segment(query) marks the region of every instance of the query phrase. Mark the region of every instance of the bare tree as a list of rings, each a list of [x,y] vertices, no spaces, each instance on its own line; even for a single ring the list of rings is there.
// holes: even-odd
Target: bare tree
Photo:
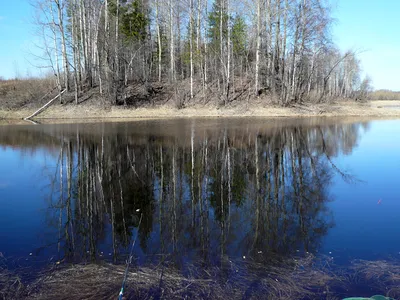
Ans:
[[[232,99],[245,100],[259,96],[263,101],[275,101],[283,105],[308,101],[321,101],[333,97],[354,97],[360,85],[360,63],[355,52],[351,54],[341,53],[331,41],[330,30],[332,21],[330,9],[325,0],[258,0],[254,2],[247,0],[215,0],[209,3],[204,0],[170,0],[166,1],[122,0],[34,0],[38,9],[37,24],[44,41],[43,48],[46,58],[56,77],[56,82],[59,92],[65,87],[69,92],[73,83],[76,104],[82,92],[97,86],[100,93],[113,104],[127,104],[128,93],[142,89],[144,97],[152,97],[156,94],[153,84],[168,85],[175,95],[177,106],[181,107],[187,94],[192,100],[200,94],[195,91],[202,89],[202,99],[214,98],[217,105],[227,105]],[[190,82],[190,91],[182,91],[183,82]],[[240,81],[240,92],[236,87],[235,80]],[[212,3],[212,10],[207,8]]]

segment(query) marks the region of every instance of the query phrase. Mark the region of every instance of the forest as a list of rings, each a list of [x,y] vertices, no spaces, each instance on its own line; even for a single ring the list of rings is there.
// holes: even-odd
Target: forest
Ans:
[[[187,102],[206,103],[212,101],[218,106],[224,106],[234,101],[247,101],[257,97],[266,102],[285,106],[306,102],[318,103],[340,98],[364,99],[371,90],[371,81],[369,77],[361,78],[362,70],[355,49],[342,53],[333,42],[330,30],[334,24],[329,3],[324,0],[218,0],[212,1],[196,0],[35,0],[35,25],[42,42],[40,46],[43,55],[39,64],[44,68],[50,68],[59,92],[66,91],[74,95],[75,102],[89,90],[94,89],[111,105],[134,105],[143,100],[152,102],[156,99],[172,100],[177,108],[183,108]]]

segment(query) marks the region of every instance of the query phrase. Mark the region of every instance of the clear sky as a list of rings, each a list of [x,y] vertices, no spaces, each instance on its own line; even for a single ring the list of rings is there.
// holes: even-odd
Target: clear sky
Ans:
[[[332,33],[336,44],[344,51],[350,49],[365,51],[359,55],[362,62],[364,72],[372,77],[373,85],[376,89],[385,89],[400,90],[400,81],[398,74],[400,70],[400,37],[399,33],[400,25],[400,0],[329,0],[333,6],[333,16],[336,20]],[[40,73],[32,65],[34,61],[31,52],[39,53],[32,45],[37,38],[33,35],[32,20],[33,10],[27,0],[0,0],[0,77],[11,78],[17,75],[26,77],[27,73],[35,75]]]
[[[33,34],[35,30],[32,24],[33,9],[27,0],[0,0],[0,76],[6,78],[12,78],[17,76],[26,76],[29,71],[33,76],[40,72],[28,62],[33,60],[30,54],[32,52],[37,52],[32,45],[34,40],[37,39]]]
[[[366,51],[359,55],[362,62],[364,72],[370,75],[373,81],[373,85],[375,89],[390,89],[400,91],[400,79],[399,75],[400,67],[400,0],[331,0],[333,4],[333,15],[336,20],[336,23],[333,28],[334,40],[341,50],[352,49],[360,49]]]

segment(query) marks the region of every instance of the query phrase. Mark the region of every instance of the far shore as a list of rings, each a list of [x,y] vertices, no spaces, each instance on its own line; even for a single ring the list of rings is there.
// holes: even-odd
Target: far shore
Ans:
[[[141,120],[147,119],[190,118],[238,117],[344,117],[395,118],[400,117],[400,100],[377,100],[375,101],[362,102],[348,101],[339,101],[327,104],[308,104],[285,107],[257,104],[253,104],[246,107],[246,105],[224,107],[218,108],[211,106],[199,105],[178,109],[168,106],[152,106],[136,108],[117,106],[104,107],[97,105],[83,104],[75,105],[71,104],[63,105],[56,104],[51,106],[33,118],[33,120],[44,121],[49,119],[63,121],[85,120],[122,119],[120,120],[133,119]],[[0,110],[0,120],[6,121],[14,121],[21,120],[33,113],[37,109],[27,108],[23,108],[16,110]]]

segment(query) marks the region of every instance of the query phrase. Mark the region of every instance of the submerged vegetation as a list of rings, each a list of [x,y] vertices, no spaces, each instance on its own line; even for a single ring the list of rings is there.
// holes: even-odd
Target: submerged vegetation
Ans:
[[[201,268],[194,265],[186,266],[186,273],[167,263],[145,267],[137,267],[129,272],[124,296],[128,299],[278,299],[284,300],[303,299],[322,299],[339,300],[351,296],[372,296],[372,293],[380,293],[397,300],[400,296],[400,265],[398,261],[353,261],[349,269],[335,265],[330,257],[315,258],[312,254],[304,257],[282,258],[269,258],[267,262],[249,258],[238,260],[225,259],[220,266]],[[116,299],[120,289],[125,267],[121,265],[103,263],[98,264],[54,266],[50,269],[41,272],[40,277],[25,285],[18,276],[0,269],[0,296],[4,299],[112,299]],[[362,285],[365,289],[361,294],[351,294],[359,292]]]

